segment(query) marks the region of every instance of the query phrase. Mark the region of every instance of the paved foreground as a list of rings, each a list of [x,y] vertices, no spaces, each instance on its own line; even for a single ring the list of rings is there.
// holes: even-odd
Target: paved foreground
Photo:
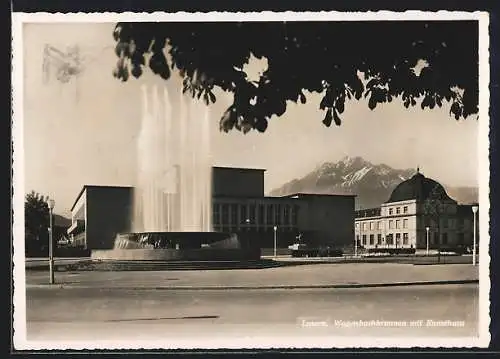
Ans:
[[[453,337],[476,336],[478,332],[478,284],[396,287],[381,288],[268,290],[207,290],[199,291],[149,290],[67,288],[63,289],[27,288],[27,339],[36,341],[43,340],[74,340],[95,345],[104,340],[136,341],[161,339],[167,342],[179,343],[183,340],[199,341],[209,336],[222,338],[226,340],[247,335],[255,335],[273,337],[286,336],[317,337],[322,335],[347,337],[351,336],[404,337]]]
[[[262,269],[228,270],[165,271],[129,272],[100,272],[96,271],[70,272],[57,272],[55,276],[57,284],[71,287],[92,288],[188,288],[251,287],[310,286],[319,286],[398,283],[415,282],[469,280],[478,280],[478,267],[466,264],[432,265],[419,265],[388,263],[345,263],[339,264],[331,263]],[[38,271],[26,271],[26,279],[27,287],[45,286],[48,282],[48,272]]]

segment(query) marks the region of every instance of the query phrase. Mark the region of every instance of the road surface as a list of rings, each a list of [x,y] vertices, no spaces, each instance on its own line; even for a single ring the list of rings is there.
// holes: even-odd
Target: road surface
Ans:
[[[192,291],[178,290],[79,288],[54,289],[32,287],[27,289],[27,340],[77,340],[89,343],[96,343],[100,340],[113,340],[130,341],[162,339],[167,340],[197,340],[208,336],[240,337],[246,335],[256,335],[273,337],[294,335],[315,337],[320,335],[349,336],[370,336],[453,337],[474,336],[478,335],[478,284],[451,285],[375,288],[329,289],[316,289],[208,290]]]

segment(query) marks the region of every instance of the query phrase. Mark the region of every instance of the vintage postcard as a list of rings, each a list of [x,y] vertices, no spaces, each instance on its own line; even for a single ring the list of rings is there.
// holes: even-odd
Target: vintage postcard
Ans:
[[[13,13],[13,48],[14,304],[14,348],[19,349],[164,349],[487,347],[490,341],[489,290],[489,57],[488,12],[384,12],[140,13]]]

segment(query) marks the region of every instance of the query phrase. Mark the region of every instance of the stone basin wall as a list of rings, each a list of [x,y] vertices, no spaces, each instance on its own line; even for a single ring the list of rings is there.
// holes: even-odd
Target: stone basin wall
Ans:
[[[140,249],[122,249],[100,250],[93,250],[90,257],[95,260],[114,260],[127,261],[132,260],[167,261],[232,261],[255,260],[260,259],[260,248],[212,248],[190,249],[156,249],[142,248]]]

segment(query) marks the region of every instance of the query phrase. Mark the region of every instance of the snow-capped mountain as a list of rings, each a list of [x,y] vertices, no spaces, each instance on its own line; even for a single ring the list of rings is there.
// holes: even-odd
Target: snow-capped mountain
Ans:
[[[416,169],[394,169],[384,164],[373,164],[360,157],[346,157],[336,163],[328,162],[321,165],[300,179],[295,179],[272,191],[270,196],[281,196],[300,192],[338,194],[357,194],[356,208],[365,208],[376,207],[387,200],[395,187],[404,180],[408,179],[416,173]],[[477,200],[477,189],[471,188],[449,188],[443,184],[452,197],[461,203],[469,203]]]

